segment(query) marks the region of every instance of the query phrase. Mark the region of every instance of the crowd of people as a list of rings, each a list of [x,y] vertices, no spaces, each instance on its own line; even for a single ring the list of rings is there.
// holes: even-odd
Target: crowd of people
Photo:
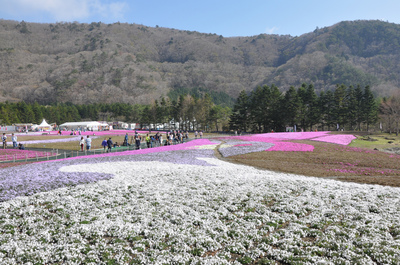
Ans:
[[[157,132],[154,134],[148,133],[144,136],[141,136],[136,130],[134,137],[133,135],[129,144],[126,137],[124,144],[127,143],[130,145],[135,145],[136,149],[141,149],[141,143],[145,141],[147,148],[151,148],[166,145],[164,146],[182,143],[189,139],[189,131],[172,130],[164,134]],[[198,133],[196,130],[195,134],[197,138]],[[165,137],[165,140],[162,138]],[[202,138],[202,131],[201,136]]]
[[[130,138],[128,133],[125,134],[122,145],[117,142],[113,142],[111,137],[104,139],[101,144],[104,152],[111,152],[112,148],[124,146],[132,146],[137,150],[142,148],[142,143],[145,143],[144,147],[150,148],[162,146],[172,145],[182,143],[189,140],[189,131],[172,130],[166,133],[157,132],[151,135],[151,131],[146,134],[139,134],[137,130]],[[203,138],[203,132],[194,131],[195,138],[200,137],[198,138]]]
[[[112,148],[123,146],[134,146],[136,150],[142,148],[141,144],[144,143],[147,148],[151,148],[155,147],[171,145],[182,143],[189,140],[189,131],[172,130],[166,133],[158,132],[151,134],[151,131],[144,135],[139,134],[136,130],[134,134],[130,139],[128,133],[125,134],[122,145],[117,142],[113,142],[111,137],[104,139],[101,144],[105,152],[111,152]],[[85,151],[86,146],[86,151],[90,151],[92,147],[92,138],[88,135],[85,137],[82,136],[79,142],[79,148],[81,152]],[[24,150],[25,148],[23,144],[18,144],[16,135],[12,132],[11,139],[13,144],[13,148],[16,148]],[[2,136],[3,149],[7,149],[7,136],[4,132]],[[194,137],[195,139],[203,137],[203,131],[194,131]]]

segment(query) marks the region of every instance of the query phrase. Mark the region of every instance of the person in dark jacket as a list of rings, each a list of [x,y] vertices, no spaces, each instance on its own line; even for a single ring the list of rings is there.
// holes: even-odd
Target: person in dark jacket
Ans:
[[[113,145],[113,143],[111,139],[111,136],[107,141],[108,148],[107,152],[111,152],[111,149]]]

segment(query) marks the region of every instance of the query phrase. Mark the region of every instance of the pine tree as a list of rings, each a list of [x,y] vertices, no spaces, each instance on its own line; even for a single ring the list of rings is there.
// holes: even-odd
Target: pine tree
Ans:
[[[376,122],[378,118],[377,113],[378,115],[378,110],[376,102],[374,96],[371,91],[369,86],[366,86],[364,90],[363,99],[363,104],[364,122],[366,123],[367,127],[367,131],[369,131],[369,126],[372,124],[376,123]]]
[[[284,116],[283,118],[286,124],[287,125],[294,126],[298,124],[299,122],[299,111],[301,104],[301,102],[296,90],[292,85],[287,92],[286,90],[286,92],[283,98],[281,106],[282,106],[282,112]]]
[[[240,92],[239,97],[238,97],[233,109],[232,116],[231,114],[230,128],[234,130],[240,130],[247,131],[249,123],[250,112],[249,109],[249,98],[246,92],[244,90]]]

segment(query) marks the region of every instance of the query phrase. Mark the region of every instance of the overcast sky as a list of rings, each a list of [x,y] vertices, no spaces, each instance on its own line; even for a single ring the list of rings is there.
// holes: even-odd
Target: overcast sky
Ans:
[[[0,19],[33,22],[48,23],[77,21],[82,23],[101,22],[106,23],[123,22],[139,24],[152,27],[156,26],[209,33],[215,33],[224,37],[241,36],[251,36],[263,33],[296,36],[313,31],[318,27],[320,28],[333,25],[341,21],[365,19],[372,20],[381,20],[400,24],[400,0],[337,0],[333,1],[315,0],[250,0],[246,1],[232,0],[205,0],[197,1],[185,0],[85,0],[0,0]]]

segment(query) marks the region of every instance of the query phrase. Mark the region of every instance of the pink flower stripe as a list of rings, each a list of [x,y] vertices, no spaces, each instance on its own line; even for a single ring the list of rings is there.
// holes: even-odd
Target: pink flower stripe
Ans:
[[[100,136],[105,135],[114,135],[112,134],[124,135],[128,132],[128,135],[133,135],[135,134],[135,130],[112,130],[108,131],[81,131],[81,135],[91,135],[89,136],[96,135]],[[29,132],[28,134],[24,133],[16,133],[17,136],[35,135],[39,136],[54,135],[58,135],[58,131],[44,131],[42,132]],[[137,130],[137,132],[141,134],[146,134],[150,132],[146,130],[145,130]],[[61,135],[68,135],[68,137],[71,133],[71,131],[63,131],[62,130]],[[154,134],[158,132],[165,134],[167,132],[165,131],[153,131],[150,133]],[[76,131],[76,137],[80,134]]]
[[[327,135],[330,131],[324,131],[320,132],[298,132],[276,133],[271,133],[259,134],[250,136],[232,137],[246,141],[250,141],[267,142],[275,145],[265,151],[279,151],[312,152],[314,148],[314,146],[308,144],[294,143],[287,140],[311,140],[332,143],[343,145],[347,145],[352,142],[356,137],[352,135]]]
[[[31,151],[27,150],[11,149],[2,149],[4,150],[0,150],[0,161],[11,161],[15,159],[16,160],[30,159],[38,157],[46,157],[47,155],[52,156],[51,152]]]
[[[73,157],[62,159],[50,161],[46,161],[38,162],[38,163],[68,160],[87,158],[93,158],[104,157],[117,156],[136,155],[152,153],[160,152],[175,151],[180,150],[195,149],[201,147],[199,146],[208,145],[217,145],[217,143],[214,143],[207,139],[197,139],[199,140],[194,140],[189,142],[175,145],[156,147],[137,150],[118,152],[105,153],[96,155],[92,155],[76,157]]]
[[[263,137],[276,139],[283,140],[305,140],[309,139],[323,136],[327,135],[330,131],[323,131],[319,132],[291,132],[275,133],[271,133],[257,134],[251,137]]]
[[[337,144],[342,145],[346,145],[350,144],[352,140],[356,139],[356,137],[352,135],[326,135],[326,136],[310,139],[311,140]]]
[[[275,145],[264,151],[291,151],[300,152],[298,151],[307,152],[312,152],[314,148],[314,146],[306,144],[296,143],[285,141],[288,138],[280,138],[275,136],[271,138],[267,137],[264,136],[266,135],[256,135],[252,136],[246,136],[236,137],[242,140],[249,141],[253,141],[271,143]],[[280,133],[273,133],[274,135],[278,135]],[[293,138],[292,140],[298,140],[297,138]]]

